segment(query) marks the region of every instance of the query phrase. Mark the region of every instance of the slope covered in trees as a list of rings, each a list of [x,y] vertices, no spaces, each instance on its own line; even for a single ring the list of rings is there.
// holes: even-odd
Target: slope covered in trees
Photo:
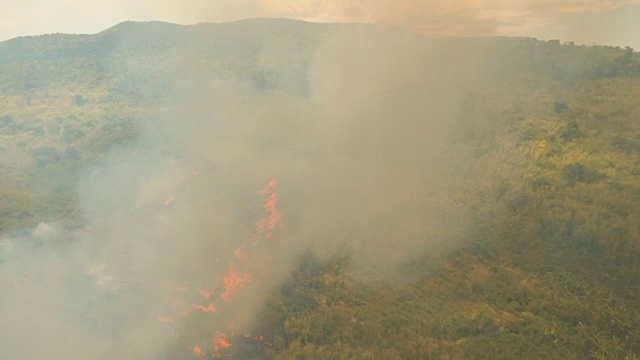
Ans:
[[[402,63],[418,52],[416,68],[426,68],[425,80],[413,74],[361,99],[378,99],[384,111],[366,112],[343,136],[308,122],[279,114],[261,117],[308,140],[307,133],[334,142],[348,164],[375,173],[376,161],[407,161],[406,174],[418,174],[418,180],[444,183],[433,193],[396,189],[408,204],[429,204],[429,234],[446,252],[426,246],[390,274],[357,266],[358,259],[346,250],[320,255],[303,248],[290,274],[261,301],[248,333],[264,335],[265,343],[237,335],[223,355],[235,358],[374,359],[525,359],[636,359],[640,352],[640,56],[630,48],[584,46],[524,38],[428,39],[398,30],[362,25],[333,25],[261,19],[225,24],[176,25],[163,23],[123,23],[95,35],[52,35],[18,38],[0,43],[0,235],[13,238],[42,222],[56,220],[64,230],[85,227],[78,185],[91,169],[105,170],[114,151],[126,153],[160,117],[179,124],[182,116],[216,116],[214,110],[202,109],[210,84],[243,83],[241,94],[268,94],[288,108],[313,100],[319,90],[314,82],[325,39],[348,32],[372,43],[390,41],[398,46]],[[291,179],[300,168],[295,161],[323,164],[332,145],[302,144],[294,139],[283,143],[260,121],[243,123],[242,112],[232,107],[238,124],[214,140],[245,145],[267,155],[289,154]],[[435,106],[455,94],[447,111],[432,116],[446,116],[447,153],[420,157],[420,137],[434,141],[429,135],[405,131],[394,107],[420,112],[411,106]],[[391,245],[401,235],[416,236],[410,230],[363,235],[338,225],[316,236],[370,238],[372,248],[388,236]],[[460,170],[438,173],[439,180],[421,176],[421,164],[438,155],[455,164],[460,152]],[[379,218],[422,216],[426,214],[398,202],[388,212],[379,209]],[[344,86],[362,80],[354,89],[365,92],[380,79],[367,72],[363,79],[344,71]],[[305,227],[294,211],[299,205],[285,200],[283,214],[293,226]],[[362,140],[371,127],[409,141],[397,143],[393,137]],[[217,164],[193,165],[201,173],[227,167],[223,158]],[[246,102],[260,114],[269,114],[269,107],[259,101]],[[356,56],[362,48],[351,49],[358,67],[377,60]],[[0,247],[0,268],[10,256],[7,247]],[[432,99],[410,99],[429,87]],[[394,154],[400,143],[413,154]],[[302,242],[311,234],[291,230]],[[430,224],[441,218],[447,229]],[[346,116],[337,110],[326,118]],[[290,185],[292,199],[300,188]],[[251,214],[239,214],[240,219],[253,219]],[[390,190],[397,178],[390,175]],[[183,358],[198,358],[188,351]],[[350,60],[337,56],[337,64]]]

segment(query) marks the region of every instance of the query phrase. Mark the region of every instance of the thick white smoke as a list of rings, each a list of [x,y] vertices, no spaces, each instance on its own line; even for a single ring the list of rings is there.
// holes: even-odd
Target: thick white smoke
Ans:
[[[457,187],[469,158],[465,146],[448,142],[449,126],[458,118],[458,103],[465,88],[474,86],[473,70],[459,71],[416,36],[355,29],[328,36],[309,58],[309,95],[275,90],[260,92],[241,82],[223,80],[194,89],[189,103],[151,116],[138,142],[112,150],[100,166],[86,170],[78,190],[80,209],[86,220],[84,228],[72,231],[43,223],[26,235],[2,239],[0,247],[0,348],[5,359],[149,359],[189,357],[192,346],[212,347],[211,336],[230,327],[249,329],[265,293],[285,281],[300,254],[311,251],[323,259],[339,252],[351,257],[355,274],[386,274],[393,280],[401,278],[398,267],[427,253],[440,253],[455,248],[466,223],[461,212],[455,217],[441,211],[434,200],[440,192]],[[234,251],[250,241],[257,221],[266,215],[258,189],[276,178],[284,227],[272,238],[248,247],[252,262],[243,265]],[[218,311],[214,314],[198,313],[201,319],[165,324],[158,318],[171,315],[176,300],[207,305],[207,301],[198,292],[202,287],[212,290]],[[238,263],[239,271],[251,272],[253,281],[227,302],[221,302],[222,278],[227,274],[230,260]],[[176,291],[166,284],[178,284],[186,290]]]

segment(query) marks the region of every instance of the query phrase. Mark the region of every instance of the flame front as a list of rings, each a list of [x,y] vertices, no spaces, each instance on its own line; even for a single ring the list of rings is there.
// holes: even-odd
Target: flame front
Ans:
[[[243,270],[239,272],[238,267],[245,269],[251,268],[252,251],[259,238],[272,239],[278,228],[282,227],[282,215],[278,209],[279,195],[276,189],[277,181],[273,179],[257,192],[263,197],[262,207],[268,214],[258,221],[249,242],[243,244],[233,251],[236,260],[229,261],[228,269],[222,279],[216,283],[214,280],[212,289],[223,289],[219,295],[222,302],[227,302],[234,296],[238,295],[238,290],[248,287],[254,278],[252,274]],[[216,290],[211,290],[207,288],[200,288],[197,294],[208,302],[204,304],[190,304],[180,299],[173,302],[171,316],[158,316],[158,321],[168,326],[176,326],[178,321],[193,315],[194,310],[198,310],[198,314],[212,314],[206,316],[221,316],[217,313],[225,308],[219,309],[216,304],[210,301]],[[232,331],[226,331],[232,335],[228,336],[217,330],[215,336],[211,336],[212,346],[208,352],[214,357],[222,357],[221,352],[232,346],[231,340],[234,336]],[[188,295],[188,287],[175,283],[168,282],[163,285],[177,295]],[[186,347],[195,355],[206,359],[210,358],[199,345],[192,346],[182,343]],[[271,346],[262,336],[256,337],[249,335],[243,337]],[[163,202],[165,206],[172,205],[175,196],[172,196]],[[227,330],[233,329],[232,325],[227,325]],[[179,335],[175,335],[176,338],[181,339]]]

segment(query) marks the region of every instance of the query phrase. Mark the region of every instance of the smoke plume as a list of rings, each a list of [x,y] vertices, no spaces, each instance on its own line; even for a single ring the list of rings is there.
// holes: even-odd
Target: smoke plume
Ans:
[[[230,334],[248,334],[265,295],[287,279],[301,254],[310,252],[322,260],[338,254],[349,257],[352,271],[361,281],[410,281],[402,266],[424,256],[444,254],[457,246],[466,227],[464,212],[441,206],[440,194],[460,190],[469,159],[466,146],[449,141],[450,127],[459,117],[459,102],[465,91],[476,86],[478,69],[459,70],[451,57],[432,52],[428,43],[413,35],[372,29],[346,28],[325,38],[308,58],[307,91],[304,95],[276,89],[261,92],[243,81],[224,79],[194,88],[187,103],[153,114],[136,143],[112,149],[103,163],[84,172],[78,194],[85,225],[75,231],[56,227],[55,222],[41,224],[30,233],[2,238],[0,250],[0,346],[5,359],[143,359],[205,357],[232,345]]]

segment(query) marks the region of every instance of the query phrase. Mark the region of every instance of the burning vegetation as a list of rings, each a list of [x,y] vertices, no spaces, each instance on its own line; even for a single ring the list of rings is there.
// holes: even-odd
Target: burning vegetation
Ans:
[[[243,343],[258,343],[262,346],[272,346],[262,335],[256,336],[248,334],[236,335],[234,329],[233,314],[224,314],[224,318],[230,320],[218,328],[207,327],[213,332],[209,335],[209,343],[200,343],[180,333],[182,322],[192,323],[191,318],[196,317],[212,324],[218,324],[220,313],[234,308],[212,302],[212,298],[217,298],[213,295],[219,292],[219,298],[222,303],[233,302],[234,298],[243,296],[242,290],[250,286],[254,280],[254,276],[249,270],[251,266],[251,249],[261,241],[275,239],[275,235],[282,226],[282,215],[278,207],[279,195],[276,188],[276,179],[272,179],[257,193],[263,198],[262,207],[266,213],[257,223],[250,239],[242,244],[233,252],[237,259],[229,261],[228,270],[221,279],[211,279],[211,288],[202,288],[195,290],[200,297],[200,302],[194,303],[188,303],[185,299],[191,294],[187,286],[172,282],[166,282],[164,287],[179,296],[172,305],[168,315],[158,316],[157,320],[172,331],[176,339],[180,339],[180,343],[193,355],[205,359],[225,357],[237,338]],[[197,336],[202,338],[202,333]]]
[[[262,21],[188,27],[131,23],[92,36],[22,38],[7,44],[0,56],[4,105],[0,118],[2,185],[0,189],[0,324],[2,359],[161,359],[356,358],[405,359],[634,358],[640,353],[638,262],[638,134],[640,55],[632,50],[572,45],[526,39],[455,39],[434,41],[372,27]],[[83,93],[84,105],[68,108],[69,88]],[[121,48],[113,40],[140,39]],[[36,76],[23,84],[25,72]]]

